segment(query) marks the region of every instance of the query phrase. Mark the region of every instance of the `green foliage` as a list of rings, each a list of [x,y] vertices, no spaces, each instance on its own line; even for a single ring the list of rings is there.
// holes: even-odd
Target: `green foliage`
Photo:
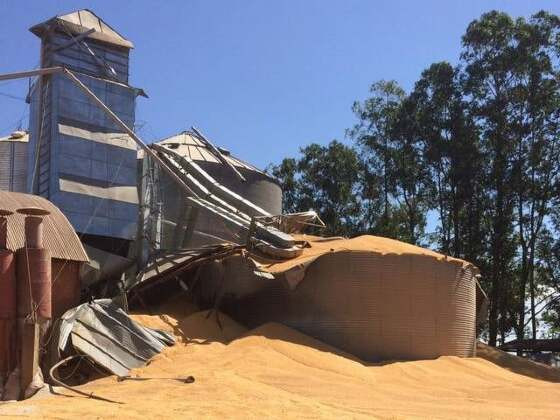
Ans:
[[[312,144],[300,150],[301,158],[297,160],[293,159],[284,159],[280,165],[270,167],[269,171],[279,180],[284,190],[290,189],[284,201],[284,212],[290,212],[304,211],[311,209],[316,210],[327,225],[325,234],[332,235],[343,235],[352,236],[357,230],[357,225],[361,215],[360,194],[360,176],[362,172],[361,163],[355,150],[335,140],[327,146]]]
[[[355,235],[365,233],[387,236],[413,243],[433,246],[445,253],[469,260],[481,268],[483,285],[491,299],[488,329],[485,334],[493,346],[513,332],[521,339],[529,333],[536,338],[540,322],[549,326],[548,334],[560,334],[560,18],[542,11],[530,17],[514,19],[502,12],[490,11],[469,24],[463,37],[460,63],[455,67],[446,62],[433,63],[422,74],[408,94],[394,81],[378,81],[370,87],[370,97],[352,106],[357,122],[346,134],[356,143],[353,149],[335,141],[326,146],[314,144],[302,149],[299,159],[287,159],[271,170],[285,188],[285,211],[316,209],[329,226],[329,234]],[[438,226],[435,232],[425,233],[426,219],[428,213],[437,215]]]

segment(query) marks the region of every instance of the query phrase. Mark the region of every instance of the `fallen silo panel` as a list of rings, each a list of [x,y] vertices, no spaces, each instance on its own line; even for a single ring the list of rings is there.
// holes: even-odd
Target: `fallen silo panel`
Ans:
[[[445,355],[470,357],[475,355],[477,268],[461,260],[411,252],[381,252],[353,249],[351,241],[335,241],[347,244],[347,250],[342,246],[333,244],[333,250],[314,255],[311,259],[304,257],[284,266],[282,270],[274,272],[275,280],[268,280],[255,276],[249,263],[244,271],[239,265],[225,263],[224,310],[251,328],[267,322],[280,322],[368,361],[396,359],[428,359]],[[313,245],[307,255],[313,254]],[[236,255],[229,259],[242,259]],[[261,269],[268,270],[264,264]]]
[[[114,374],[121,376],[127,376],[130,370],[142,366],[151,358],[162,351],[166,346],[175,344],[172,336],[164,332],[150,329],[135,322],[124,312],[109,300],[105,299],[83,304],[66,312],[61,318],[58,348],[62,351],[67,350],[71,347],[79,353],[85,354],[98,364]]]

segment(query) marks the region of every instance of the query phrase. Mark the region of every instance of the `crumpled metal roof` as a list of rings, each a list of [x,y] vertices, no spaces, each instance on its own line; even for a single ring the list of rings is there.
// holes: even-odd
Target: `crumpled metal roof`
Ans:
[[[25,207],[38,207],[49,211],[51,213],[43,219],[43,239],[44,247],[50,251],[52,258],[77,261],[87,262],[89,259],[83,247],[81,242],[73,228],[63,213],[52,203],[44,198],[34,195],[14,192],[0,191],[0,208],[12,211],[14,214],[7,217],[8,221],[7,248],[13,251],[23,247],[25,242],[24,222],[25,216],[16,212],[17,209]]]
[[[92,29],[96,30],[86,37],[121,46],[129,49],[134,47],[132,42],[128,40],[121,35],[100,18],[88,9],[82,9],[64,15],[56,16],[30,28],[31,32],[38,36],[42,34],[49,25],[54,24],[60,24],[67,30],[75,35],[79,35]]]
[[[209,162],[222,165],[222,163],[208,147],[205,143],[201,140],[193,133],[189,131],[185,131],[175,135],[164,139],[156,143],[157,144],[168,148],[184,157],[187,157],[197,162]],[[221,149],[224,158],[235,167],[257,172],[267,176],[269,175],[252,165],[233,156],[227,151]]]

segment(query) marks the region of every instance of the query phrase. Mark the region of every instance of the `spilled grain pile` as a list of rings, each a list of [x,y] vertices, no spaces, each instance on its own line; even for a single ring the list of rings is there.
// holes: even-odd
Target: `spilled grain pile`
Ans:
[[[22,415],[46,418],[171,418],[196,417],[275,418],[296,417],[331,418],[335,417],[370,418],[557,418],[560,411],[560,384],[536,379],[526,375],[533,373],[540,378],[539,368],[515,358],[507,369],[482,358],[465,359],[446,357],[433,360],[366,365],[346,354],[282,325],[271,323],[249,331],[223,314],[198,312],[194,306],[182,306],[180,312],[155,315],[137,315],[136,319],[149,326],[169,330],[179,339],[178,344],[159,355],[147,366],[133,372],[136,377],[154,379],[117,381],[114,377],[103,378],[82,386],[83,390],[111,399],[117,403],[97,401],[77,396],[48,396],[24,402],[0,406],[0,415]],[[193,375],[197,381],[190,384],[163,378],[184,378]],[[499,358],[490,350],[482,348],[484,355],[497,362]],[[521,366],[525,369],[524,375],[515,373]]]

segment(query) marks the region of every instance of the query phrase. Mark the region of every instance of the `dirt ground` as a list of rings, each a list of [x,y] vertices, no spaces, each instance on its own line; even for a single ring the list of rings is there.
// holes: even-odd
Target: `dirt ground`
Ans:
[[[216,323],[216,315],[198,311],[192,306],[167,307],[162,315],[135,315],[136,319],[145,325],[172,331],[179,342],[152,360],[149,365],[132,373],[137,380],[117,381],[115,377],[102,378],[81,386],[82,390],[113,401],[109,402],[90,399],[56,388],[57,396],[46,392],[28,401],[0,405],[0,418],[22,417],[66,419],[129,418],[288,418],[495,418],[499,419],[528,418],[560,418],[560,374],[558,370],[510,356],[482,345],[478,346],[480,357],[469,359],[442,357],[432,360],[367,365],[327,345],[279,324],[267,324],[250,332],[224,315],[219,316],[222,328]],[[185,383],[171,378],[185,378],[191,375],[195,378],[195,383]]]

